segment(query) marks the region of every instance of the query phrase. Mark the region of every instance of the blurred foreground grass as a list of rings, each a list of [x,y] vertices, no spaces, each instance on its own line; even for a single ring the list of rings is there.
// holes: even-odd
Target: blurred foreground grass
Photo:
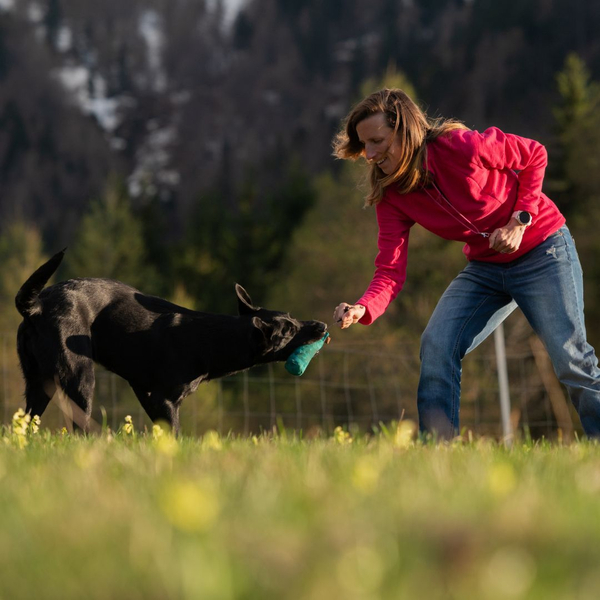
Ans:
[[[464,598],[591,599],[600,597],[600,446],[584,442],[569,446],[517,442],[510,450],[486,439],[437,446],[412,443],[408,425],[353,439],[340,429],[331,437],[305,440],[285,432],[246,439],[224,438],[210,432],[200,440],[187,438],[176,441],[159,431],[139,436],[127,423],[119,432],[90,437],[31,431],[31,426],[16,419],[0,438],[0,599],[39,598],[138,599],[331,599]]]

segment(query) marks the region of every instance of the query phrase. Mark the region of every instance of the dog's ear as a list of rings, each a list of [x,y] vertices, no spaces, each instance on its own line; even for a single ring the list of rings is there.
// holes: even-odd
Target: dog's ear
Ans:
[[[236,294],[238,298],[238,313],[241,315],[254,313],[260,309],[253,306],[252,301],[249,295],[244,288],[240,285],[236,283],[235,288]]]

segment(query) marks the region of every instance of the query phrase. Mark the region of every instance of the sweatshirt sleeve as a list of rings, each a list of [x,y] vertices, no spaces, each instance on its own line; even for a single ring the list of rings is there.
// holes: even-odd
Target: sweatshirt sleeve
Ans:
[[[525,210],[535,216],[538,212],[539,200],[548,159],[547,152],[544,146],[539,142],[512,134],[506,134],[497,128],[492,127],[477,135],[477,155],[483,167],[489,169],[510,169],[518,173],[519,186],[515,210]]]
[[[366,313],[359,322],[365,325],[369,325],[377,318],[383,314],[388,306],[401,290],[406,278],[407,256],[407,248],[410,229],[415,222],[406,217],[384,199],[376,207],[377,220],[379,229],[378,240],[378,254],[375,260],[375,271],[372,281],[363,295],[356,303],[366,306]]]

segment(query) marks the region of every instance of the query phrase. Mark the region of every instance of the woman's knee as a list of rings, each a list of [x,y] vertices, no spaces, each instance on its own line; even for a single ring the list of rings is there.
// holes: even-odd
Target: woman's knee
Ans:
[[[420,355],[422,360],[427,358],[431,358],[435,359],[441,356],[449,356],[452,352],[452,341],[443,332],[440,328],[434,326],[428,325],[424,331],[421,337]]]

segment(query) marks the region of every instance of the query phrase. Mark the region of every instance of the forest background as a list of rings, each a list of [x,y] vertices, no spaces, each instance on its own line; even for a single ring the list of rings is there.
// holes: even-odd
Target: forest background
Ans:
[[[544,191],[559,204],[577,241],[586,277],[586,308],[590,342],[600,345],[600,238],[597,234],[600,211],[600,85],[600,4],[593,0],[292,0],[248,0],[233,12],[220,0],[0,0],[0,331],[12,341],[20,319],[14,308],[14,295],[24,280],[47,256],[67,246],[67,258],[57,277],[98,276],[120,279],[146,291],[202,311],[235,313],[234,281],[243,284],[258,304],[288,310],[297,317],[329,320],[336,303],[356,300],[371,279],[376,248],[375,211],[362,208],[365,186],[361,164],[342,164],[331,156],[331,140],[352,103],[383,85],[405,87],[432,116],[453,117],[480,131],[492,125],[543,142],[551,154]],[[335,343],[393,349],[402,344],[418,345],[418,339],[441,292],[464,263],[460,244],[445,242],[416,227],[411,235],[408,281],[402,294],[377,324],[335,335]],[[517,314],[507,324],[508,349],[523,346],[532,334]]]

